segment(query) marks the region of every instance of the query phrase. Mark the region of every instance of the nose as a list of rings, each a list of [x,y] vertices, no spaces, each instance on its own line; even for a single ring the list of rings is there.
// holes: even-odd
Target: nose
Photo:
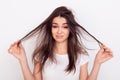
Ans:
[[[62,28],[58,28],[57,34],[58,32],[58,34],[62,33]]]

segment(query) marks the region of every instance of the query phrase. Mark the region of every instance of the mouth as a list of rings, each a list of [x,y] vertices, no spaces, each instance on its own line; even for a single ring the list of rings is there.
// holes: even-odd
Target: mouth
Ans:
[[[63,36],[57,35],[56,38],[61,39],[59,38],[63,38]]]

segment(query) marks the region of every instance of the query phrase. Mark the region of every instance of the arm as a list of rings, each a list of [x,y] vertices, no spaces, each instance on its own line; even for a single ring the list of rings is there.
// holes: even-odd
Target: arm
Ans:
[[[31,71],[30,70],[27,60],[23,61],[19,61],[22,71],[24,78],[24,80],[35,80],[33,75]]]
[[[85,64],[80,67],[80,80],[97,80],[97,78],[101,65],[101,64],[110,59],[114,56],[113,55],[110,49],[109,50],[106,46],[102,45],[95,58],[94,64],[92,69],[90,73],[90,75],[88,75],[88,71],[87,66],[88,68],[88,63]]]
[[[88,78],[88,80],[97,80],[97,78],[101,65],[101,64],[105,62],[113,57],[113,55],[110,49],[108,48],[104,45],[102,45],[95,58],[94,65],[90,74]]]
[[[34,68],[33,75],[35,79],[36,80],[42,80],[42,76],[41,65],[39,62],[35,61],[34,64]]]
[[[88,63],[85,64],[80,67],[80,80],[97,80],[97,76],[99,71],[100,65],[98,64],[94,64],[93,68],[89,76],[88,75]]]
[[[10,46],[10,49],[9,47],[8,52],[18,59],[21,67],[24,78],[24,80],[43,80],[38,78],[37,78],[36,74],[34,74],[32,73],[29,67],[27,59],[24,48],[23,48],[22,44],[18,45],[18,42],[20,41],[18,41],[16,42]],[[38,65],[35,65],[34,72],[35,73],[35,72],[38,67],[35,67]]]
[[[84,64],[80,67],[80,80],[87,80],[88,78],[88,63]]]
[[[28,63],[27,61],[23,62],[23,61],[19,64],[21,64],[21,66],[24,77],[25,80],[42,80],[42,73],[40,69],[41,67],[40,68],[40,63],[36,61],[34,62],[34,66],[33,75],[29,68]]]
[[[97,80],[97,78],[100,68],[101,65],[96,63],[94,63],[94,65],[90,74],[88,78],[88,80]]]

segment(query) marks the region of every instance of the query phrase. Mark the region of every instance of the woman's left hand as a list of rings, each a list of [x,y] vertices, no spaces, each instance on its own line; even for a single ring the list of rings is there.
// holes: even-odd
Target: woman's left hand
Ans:
[[[101,64],[105,62],[113,57],[113,53],[112,52],[109,48],[104,45],[101,45],[101,47],[97,54],[95,58],[95,63]]]

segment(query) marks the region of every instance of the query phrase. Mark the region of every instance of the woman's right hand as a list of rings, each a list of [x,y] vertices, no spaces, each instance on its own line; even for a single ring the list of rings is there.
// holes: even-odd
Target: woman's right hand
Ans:
[[[22,45],[23,44],[19,43],[19,41],[17,41],[12,44],[11,45],[8,50],[8,52],[18,59],[20,61],[26,60],[26,57],[25,50]]]

